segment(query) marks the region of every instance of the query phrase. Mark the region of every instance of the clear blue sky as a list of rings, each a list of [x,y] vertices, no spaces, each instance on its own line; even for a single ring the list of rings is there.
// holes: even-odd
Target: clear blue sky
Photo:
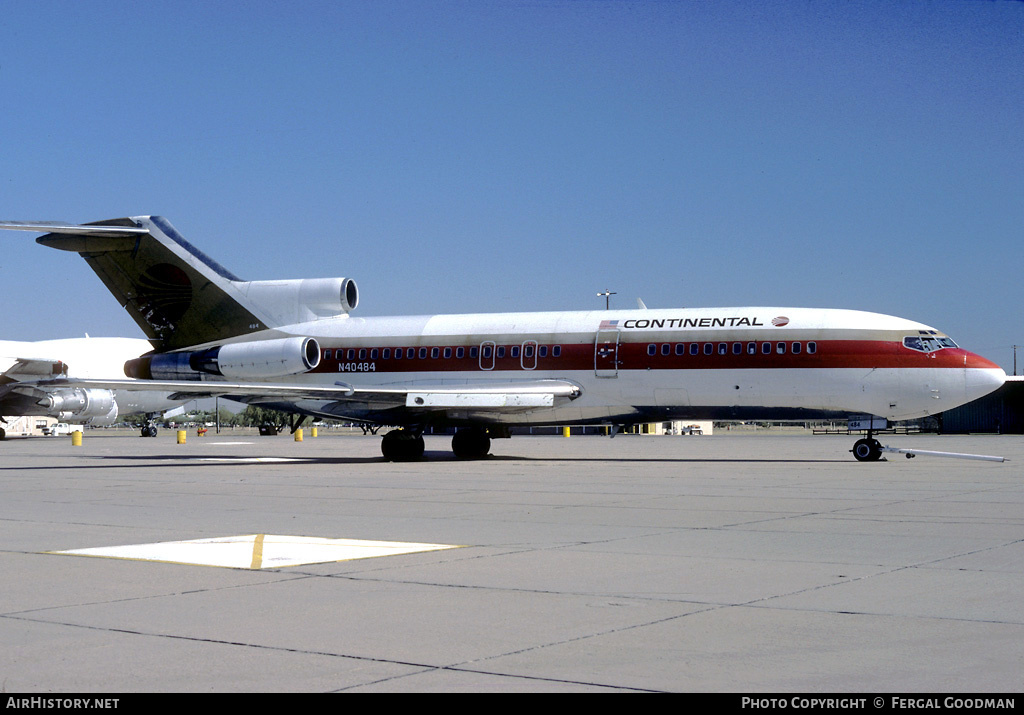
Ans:
[[[191,241],[244,279],[353,276],[361,287],[360,315],[603,308],[603,289],[615,290],[612,307],[634,308],[638,295],[652,308],[745,305],[840,307],[878,311],[927,322],[1010,369],[1013,343],[1024,344],[1024,3],[1003,1],[837,2],[343,1],[103,1],[3,0],[0,17],[0,219],[88,221],[138,214],[163,214]],[[25,340],[90,335],[142,335],[79,257],[35,245],[32,233],[0,233],[0,282],[5,300],[0,338]]]

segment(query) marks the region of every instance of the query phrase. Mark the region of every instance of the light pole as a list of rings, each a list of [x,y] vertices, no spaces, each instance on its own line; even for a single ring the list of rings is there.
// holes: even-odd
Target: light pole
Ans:
[[[618,293],[612,292],[607,289],[605,291],[597,294],[598,297],[604,296],[606,299],[606,310],[610,310],[610,295],[614,295]]]

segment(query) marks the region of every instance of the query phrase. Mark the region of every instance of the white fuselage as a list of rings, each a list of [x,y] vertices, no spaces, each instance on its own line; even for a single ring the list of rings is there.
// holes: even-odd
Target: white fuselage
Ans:
[[[343,416],[392,424],[451,423],[559,424],[589,422],[633,422],[674,418],[739,419],[797,419],[864,414],[903,420],[937,413],[985,395],[1001,385],[1006,376],[998,366],[955,345],[932,327],[895,317],[856,311],[824,309],[743,307],[737,308],[484,314],[365,318],[348,316],[307,322],[240,337],[239,341],[296,336],[315,338],[322,350],[317,368],[289,380],[306,384],[350,384],[366,386],[505,383],[546,378],[573,381],[583,389],[580,398],[554,406],[514,412],[471,407],[431,412],[346,401],[303,400],[294,404],[299,410],[318,415]],[[933,350],[910,349],[916,335],[946,343]]]

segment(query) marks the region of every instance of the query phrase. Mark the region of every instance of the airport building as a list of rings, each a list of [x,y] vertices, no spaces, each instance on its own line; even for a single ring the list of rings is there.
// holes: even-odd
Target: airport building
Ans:
[[[685,420],[681,421],[670,421],[654,423],[644,423],[627,428],[626,433],[657,435],[682,436],[696,436],[711,435],[713,431],[713,421],[704,421]]]
[[[29,416],[5,417],[7,423],[0,423],[0,427],[6,437],[23,436],[46,436],[51,434],[57,421],[54,417],[38,416]]]
[[[939,430],[944,433],[973,433],[1024,434],[1024,376],[1008,377],[1006,383],[996,391],[972,402],[939,414]]]

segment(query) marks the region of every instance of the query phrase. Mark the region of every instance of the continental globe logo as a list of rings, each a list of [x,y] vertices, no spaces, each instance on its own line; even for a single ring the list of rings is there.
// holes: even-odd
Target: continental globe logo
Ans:
[[[173,265],[166,263],[160,263],[145,269],[139,277],[134,286],[136,294],[132,300],[138,312],[160,337],[173,333],[177,324],[184,316],[191,304],[193,296],[192,282],[184,271]]]
[[[790,321],[788,317],[780,316],[775,318],[771,321],[774,326],[778,327],[782,327],[787,325]]]

